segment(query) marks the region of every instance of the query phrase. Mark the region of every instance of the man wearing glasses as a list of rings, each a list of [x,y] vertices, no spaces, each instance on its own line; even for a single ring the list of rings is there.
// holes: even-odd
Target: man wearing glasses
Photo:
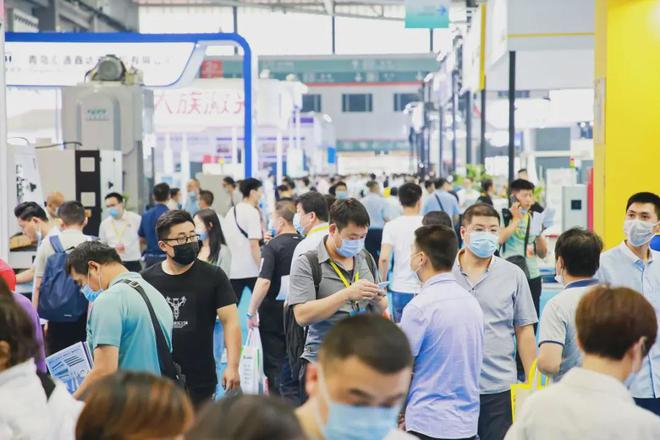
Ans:
[[[222,378],[222,385],[227,390],[237,388],[240,383],[238,368],[241,346],[241,333],[235,296],[228,278],[220,268],[197,259],[200,243],[192,217],[187,211],[177,210],[164,213],[155,225],[159,248],[166,254],[166,260],[147,269],[142,274],[144,279],[161,292],[172,310],[174,318],[173,339],[173,359],[181,366],[182,372],[186,377],[188,391],[196,408],[213,398],[217,383],[213,346],[213,332],[216,316],[220,319],[224,331],[225,345],[227,349],[227,366]]]

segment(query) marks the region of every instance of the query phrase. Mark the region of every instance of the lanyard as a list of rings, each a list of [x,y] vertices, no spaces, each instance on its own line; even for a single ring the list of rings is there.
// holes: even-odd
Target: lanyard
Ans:
[[[352,283],[349,283],[339,267],[338,267],[334,261],[330,260],[329,263],[334,270],[335,271],[346,288],[350,287]],[[351,301],[351,303],[354,313],[359,312],[360,308],[358,301]],[[360,279],[359,270],[355,266],[354,269],[353,284]],[[354,265],[358,262],[354,260]]]
[[[113,219],[111,222],[112,227],[115,234],[115,240],[120,241],[122,237],[128,226],[128,222],[125,223],[123,228],[120,229],[121,232],[118,232],[116,226],[116,221]]]
[[[311,230],[307,235],[311,235],[317,232],[323,231],[329,229],[329,225],[324,225]]]

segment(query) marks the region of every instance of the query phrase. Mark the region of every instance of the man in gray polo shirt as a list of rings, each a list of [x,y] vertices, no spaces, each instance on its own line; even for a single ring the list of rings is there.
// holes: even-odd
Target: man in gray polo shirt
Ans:
[[[484,354],[480,382],[480,412],[478,426],[478,435],[481,440],[502,440],[512,423],[510,385],[517,382],[516,346],[527,376],[536,355],[536,344],[533,325],[538,321],[528,283],[522,270],[513,264],[493,255],[498,246],[498,237],[500,226],[500,216],[492,206],[484,204],[476,204],[465,210],[461,232],[466,247],[458,255],[453,270],[457,283],[475,295],[484,313]]]
[[[544,373],[553,377],[555,382],[561,380],[565,373],[572,368],[581,365],[581,356],[577,341],[575,318],[578,305],[583,296],[599,281],[594,278],[599,266],[600,255],[603,246],[600,238],[592,232],[578,228],[573,228],[561,234],[556,243],[555,250],[557,281],[566,288],[550,300],[545,307],[539,325],[539,349],[538,368]]]
[[[369,225],[369,216],[363,205],[354,198],[336,202],[330,210],[330,221],[329,234],[317,247],[316,254],[322,275],[317,294],[311,265],[307,255],[302,255],[293,262],[290,277],[288,304],[293,307],[295,318],[299,325],[309,327],[308,333],[302,358],[308,362],[315,362],[320,344],[328,331],[337,321],[354,314],[368,312],[383,313],[387,307],[385,292],[376,283],[380,281],[375,262],[368,262],[366,258],[372,258],[364,249],[364,241]]]

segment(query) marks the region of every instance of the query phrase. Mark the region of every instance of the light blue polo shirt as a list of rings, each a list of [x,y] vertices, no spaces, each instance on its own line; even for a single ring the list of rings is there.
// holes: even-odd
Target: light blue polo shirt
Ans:
[[[484,356],[480,384],[481,394],[495,394],[509,391],[511,384],[517,383],[516,351],[516,341],[515,328],[535,324],[538,320],[528,283],[523,271],[517,266],[494,255],[487,270],[477,282],[473,284],[461,269],[458,256],[453,270],[457,283],[474,295],[479,303],[484,315]],[[466,251],[461,249],[459,256]]]
[[[441,190],[437,190],[428,197],[422,211],[422,215],[425,215],[430,212],[439,211],[444,211],[452,218],[461,214],[457,199],[453,195],[446,191]],[[437,202],[439,198],[441,205]]]
[[[369,215],[370,221],[369,229],[383,229],[386,221],[386,217],[389,217],[390,206],[389,205],[385,198],[378,194],[370,193],[360,200],[360,201],[365,207]]]
[[[87,342],[92,353],[97,346],[106,345],[118,347],[119,351],[119,369],[146,372],[158,375],[161,374],[157,350],[155,334],[147,305],[140,294],[134,289],[121,281],[126,279],[137,282],[141,285],[150,301],[164,334],[168,345],[171,351],[171,338],[173,323],[172,311],[162,295],[152,286],[143,279],[139,273],[126,272],[115,277],[110,283],[110,287],[99,295],[93,303],[87,325]]]
[[[596,276],[600,282],[609,284],[615,287],[627,287],[642,293],[647,300],[654,306],[660,327],[660,253],[651,250],[649,260],[645,263],[628,248],[624,241],[619,245],[601,254],[599,271]],[[656,342],[650,349],[649,354],[646,358],[630,389],[634,398],[660,398],[660,343],[656,338]]]
[[[400,326],[409,339],[415,361],[412,381],[408,396],[405,415],[406,429],[435,438],[467,438],[477,435],[480,401],[479,379],[482,365],[484,328],[483,313],[477,300],[456,282],[453,274],[449,272],[433,276],[423,285],[421,290],[404,309]]]

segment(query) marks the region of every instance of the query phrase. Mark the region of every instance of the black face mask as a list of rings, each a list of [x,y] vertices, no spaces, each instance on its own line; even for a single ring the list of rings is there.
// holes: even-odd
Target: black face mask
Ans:
[[[195,241],[187,244],[173,246],[174,254],[172,258],[177,264],[184,266],[188,265],[194,262],[200,250],[199,242]]]

